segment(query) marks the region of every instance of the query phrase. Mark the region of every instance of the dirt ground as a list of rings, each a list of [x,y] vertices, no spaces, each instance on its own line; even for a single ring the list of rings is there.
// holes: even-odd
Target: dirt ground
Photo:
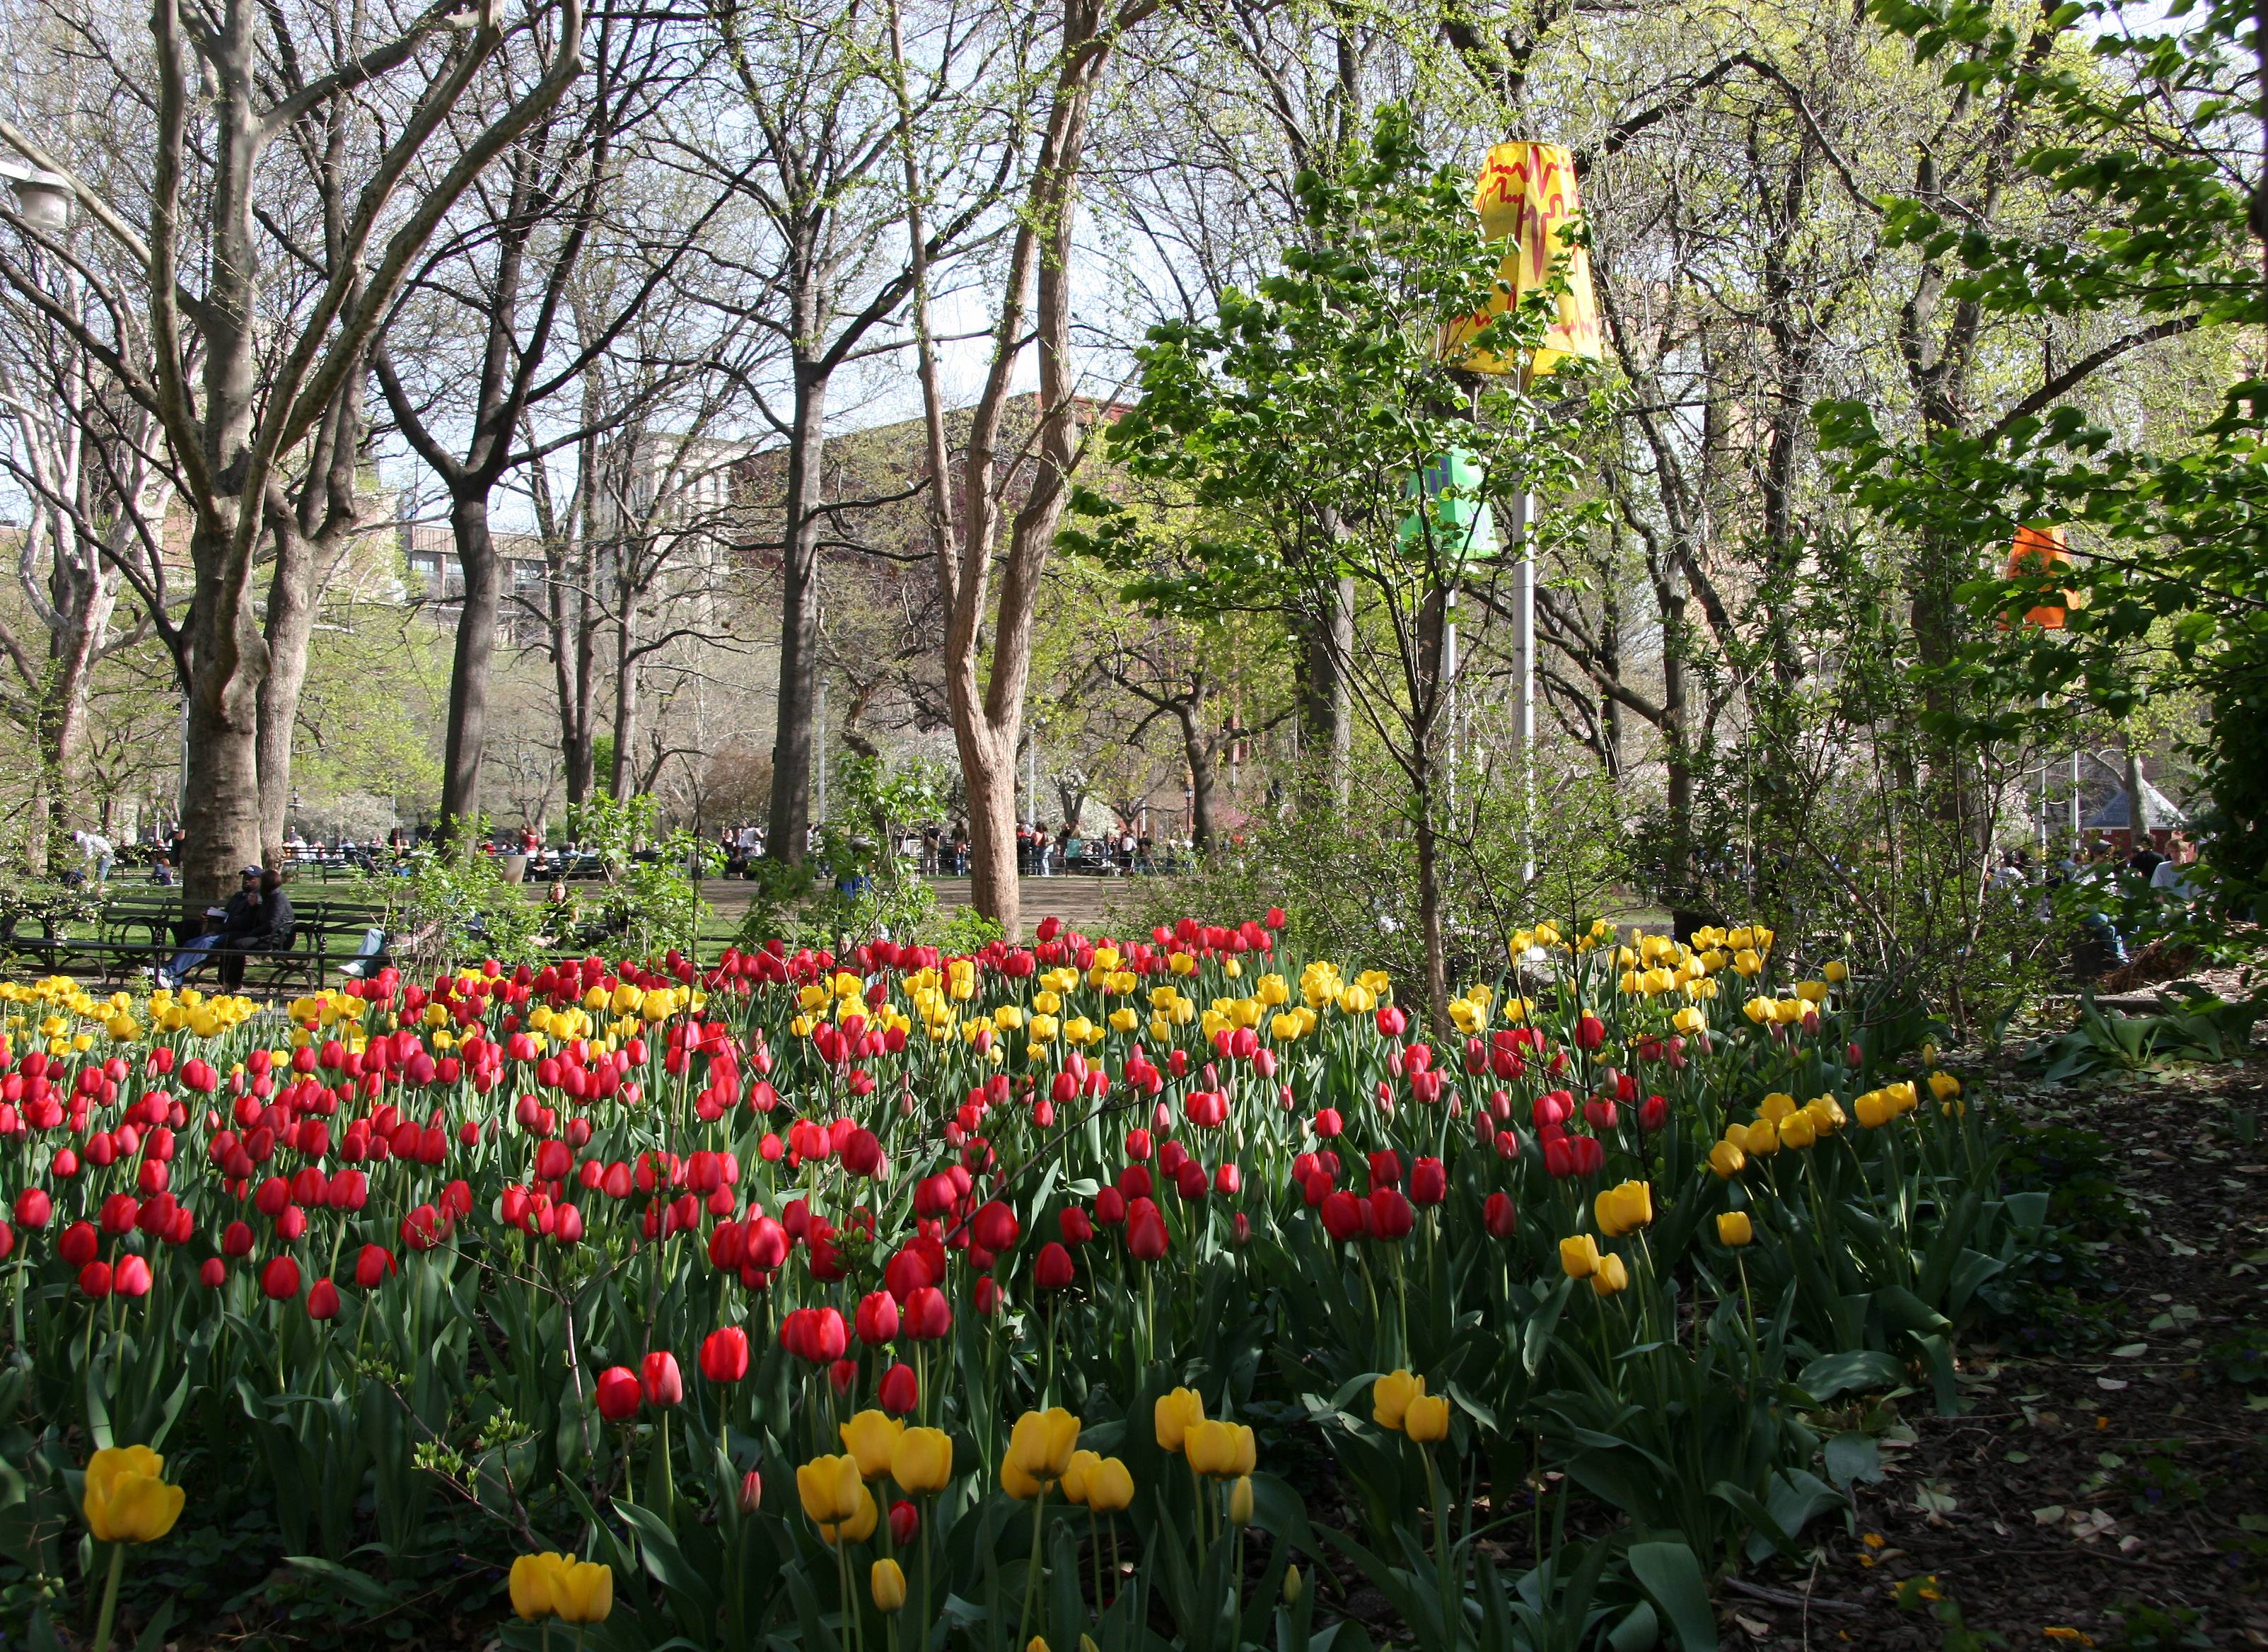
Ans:
[[[1761,1574],[1728,1589],[1722,1601],[1726,1647],[1937,1648],[2268,1647],[2268,1172],[2258,1133],[2268,1058],[2240,1066],[2090,1078],[2052,1088],[2003,1075],[2000,1102],[2039,1130],[2014,1167],[2017,1176],[2051,1190],[2061,1245],[2009,1288],[2014,1308],[1992,1341],[1973,1340],[1962,1350],[1963,1415],[1939,1418],[1919,1396],[1902,1403],[1879,1484],[1858,1487],[1855,1526],[1809,1574]]]

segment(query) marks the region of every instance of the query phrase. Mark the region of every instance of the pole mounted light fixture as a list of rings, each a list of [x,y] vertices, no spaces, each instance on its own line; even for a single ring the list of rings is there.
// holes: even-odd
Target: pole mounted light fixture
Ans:
[[[0,181],[5,181],[12,193],[18,215],[33,228],[44,232],[56,232],[68,226],[71,207],[71,194],[68,181],[63,175],[16,162],[0,159]]]

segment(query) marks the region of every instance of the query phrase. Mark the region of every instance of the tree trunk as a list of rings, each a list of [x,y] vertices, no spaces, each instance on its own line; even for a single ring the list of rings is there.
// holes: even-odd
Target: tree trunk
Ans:
[[[291,793],[292,748],[298,706],[306,678],[314,611],[313,579],[316,547],[280,513],[271,513],[271,532],[276,542],[265,621],[268,661],[257,694],[257,740],[262,863],[280,866]]]
[[[1204,725],[1206,702],[1201,695],[1193,703],[1175,706],[1175,712],[1182,734],[1186,761],[1190,775],[1191,844],[1197,854],[1209,854],[1215,843],[1214,798],[1217,787],[1217,771],[1214,744]]]
[[[1344,813],[1350,799],[1352,720],[1351,690],[1343,664],[1353,647],[1354,583],[1351,577],[1339,580],[1329,609],[1321,616],[1304,616],[1300,627],[1302,653],[1300,677],[1302,745],[1319,765],[1335,812]]]
[[[1441,897],[1439,847],[1431,812],[1430,784],[1423,780],[1413,791],[1418,812],[1416,825],[1420,925],[1423,941],[1428,1028],[1436,1037],[1447,1038],[1453,1030],[1448,1019],[1448,980]],[[1421,769],[1431,767],[1420,758]]]
[[[955,718],[956,741],[961,762],[968,809],[972,904],[976,910],[998,922],[1012,942],[1021,938],[1020,889],[1017,862],[1015,825],[1016,780],[1013,741],[1001,741],[978,719]]]
[[[253,621],[217,580],[201,579],[196,600],[193,688],[188,704],[184,815],[188,844],[181,873],[185,910],[193,912],[220,901],[234,888],[239,867],[261,861],[262,841],[258,746],[258,653],[265,647]],[[194,554],[199,570],[219,570],[227,559],[233,529],[225,502],[198,523]]]
[[[445,835],[468,840],[478,822],[489,675],[501,605],[501,564],[494,548],[485,491],[463,493],[453,501],[451,519],[455,548],[465,582],[453,655],[447,730],[446,735],[440,829]]]
[[[634,651],[636,646],[633,625],[627,610],[616,627],[615,651],[617,676],[614,726],[615,747],[608,784],[610,793],[618,800],[629,798],[636,793],[637,771],[632,749],[638,733],[639,701],[638,664]]]
[[[769,828],[765,852],[770,859],[799,865],[804,859],[810,815],[817,686],[818,543],[821,528],[823,423],[828,386],[826,377],[809,365],[798,364],[797,404],[788,451],[783,524],[783,590],[779,679]]]

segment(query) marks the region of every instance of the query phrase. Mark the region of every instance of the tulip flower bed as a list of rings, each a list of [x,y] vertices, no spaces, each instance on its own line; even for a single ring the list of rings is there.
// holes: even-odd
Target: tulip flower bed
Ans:
[[[1043,925],[1040,944],[957,959],[880,942],[850,956],[753,953],[372,981],[270,1010],[191,993],[94,999],[67,980],[0,989],[0,1525],[7,1608],[83,1633],[100,1616],[196,1640],[261,1603],[450,1645],[853,1648],[1356,1645],[1347,1592],[1374,1589],[1396,1635],[1432,1647],[1715,1646],[1708,1579],[1801,1546],[1873,1459],[1867,1396],[1911,1387],[1952,1403],[1954,1327],[2042,1220],[2043,1196],[2001,1197],[1986,1121],[1922,1060],[1918,1016],[1889,1017],[1838,964],[1793,976],[1761,928],[1669,940],[1538,927],[1503,980],[1469,986],[1427,1037],[1381,977],[1295,956],[1264,920],[1106,943]],[[253,1576],[221,1583],[232,1545],[254,1552]]]

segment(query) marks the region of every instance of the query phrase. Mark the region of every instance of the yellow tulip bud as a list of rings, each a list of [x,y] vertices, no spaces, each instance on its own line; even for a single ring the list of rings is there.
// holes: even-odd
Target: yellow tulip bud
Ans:
[[[1304,1594],[1304,1577],[1295,1563],[1286,1568],[1282,1585],[1282,1597],[1286,1604],[1296,1605]]]
[[[953,1447],[950,1436],[943,1430],[927,1427],[906,1428],[892,1445],[888,1471],[891,1478],[902,1489],[913,1495],[932,1494],[945,1489],[953,1477]]]
[[[1086,1501],[1090,1510],[1098,1515],[1122,1511],[1130,1505],[1135,1489],[1130,1471],[1125,1464],[1116,1457],[1101,1458],[1084,1477]]]
[[[1042,1486],[1059,1480],[1068,1467],[1081,1429],[1081,1420],[1060,1406],[1045,1411],[1029,1411],[1018,1418],[1012,1429],[1005,1462],[1019,1476]]]
[[[856,1461],[862,1478],[871,1480],[891,1473],[894,1450],[901,1435],[905,1432],[905,1424],[877,1409],[868,1409],[858,1412],[837,1428],[842,1443]]]
[[[549,1581],[554,1614],[568,1624],[603,1623],[610,1615],[613,1603],[612,1569],[607,1564],[568,1560],[552,1572]]]
[[[1848,964],[1839,961],[1830,961],[1822,966],[1821,974],[1829,984],[1839,985],[1848,980],[1849,975]]]
[[[1193,1389],[1179,1388],[1158,1398],[1153,1407],[1154,1438],[1160,1448],[1170,1453],[1179,1454],[1183,1449],[1186,1431],[1192,1424],[1202,1421],[1204,1414],[1201,1398]]]
[[[1747,1211],[1735,1210],[1720,1213],[1715,1218],[1719,1241],[1729,1247],[1739,1248],[1750,1244],[1754,1237],[1752,1221]]]
[[[1226,1479],[1250,1473],[1256,1463],[1256,1443],[1250,1427],[1210,1419],[1190,1426],[1185,1436],[1185,1452],[1192,1471],[1210,1478]]]
[[[82,1507],[91,1534],[99,1541],[116,1543],[147,1543],[166,1536],[177,1521],[185,1502],[185,1491],[163,1480],[164,1458],[146,1446],[107,1448],[95,1452],[85,1472]]]
[[[1728,1139],[1715,1144],[1711,1150],[1708,1160],[1711,1169],[1721,1179],[1728,1179],[1741,1173],[1746,1163],[1746,1154],[1742,1147]]]
[[[1620,1255],[1609,1254],[1601,1257],[1598,1268],[1589,1276],[1594,1293],[1602,1298],[1626,1289],[1630,1282],[1627,1269]]]
[[[514,1560],[508,1577],[509,1591],[513,1611],[522,1620],[534,1621],[553,1616],[551,1581],[555,1569],[568,1563],[566,1555],[552,1552],[519,1555]]]
[[[1398,1368],[1376,1379],[1373,1387],[1373,1420],[1381,1427],[1397,1431],[1401,1429],[1410,1404],[1425,1394],[1425,1379]]]
[[[1595,1240],[1588,1234],[1579,1234],[1561,1239],[1558,1249],[1563,1270],[1567,1277],[1577,1279],[1591,1278],[1601,1265],[1602,1258]]]
[[[1949,1073],[1936,1072],[1929,1075],[1928,1085],[1933,1095],[1940,1102],[1948,1101],[1961,1095],[1962,1088],[1959,1080]]]
[[[885,1559],[874,1561],[870,1568],[870,1593],[876,1609],[886,1613],[895,1612],[904,1605],[907,1591],[906,1582],[902,1569],[895,1560]]]
[[[1248,1473],[1237,1478],[1231,1487],[1227,1505],[1228,1519],[1232,1524],[1239,1526],[1249,1525],[1253,1516],[1253,1490],[1251,1476]]]
[[[1404,1420],[1404,1432],[1411,1441],[1423,1444],[1446,1438],[1450,1415],[1450,1403],[1447,1396],[1421,1396],[1412,1400]]]

